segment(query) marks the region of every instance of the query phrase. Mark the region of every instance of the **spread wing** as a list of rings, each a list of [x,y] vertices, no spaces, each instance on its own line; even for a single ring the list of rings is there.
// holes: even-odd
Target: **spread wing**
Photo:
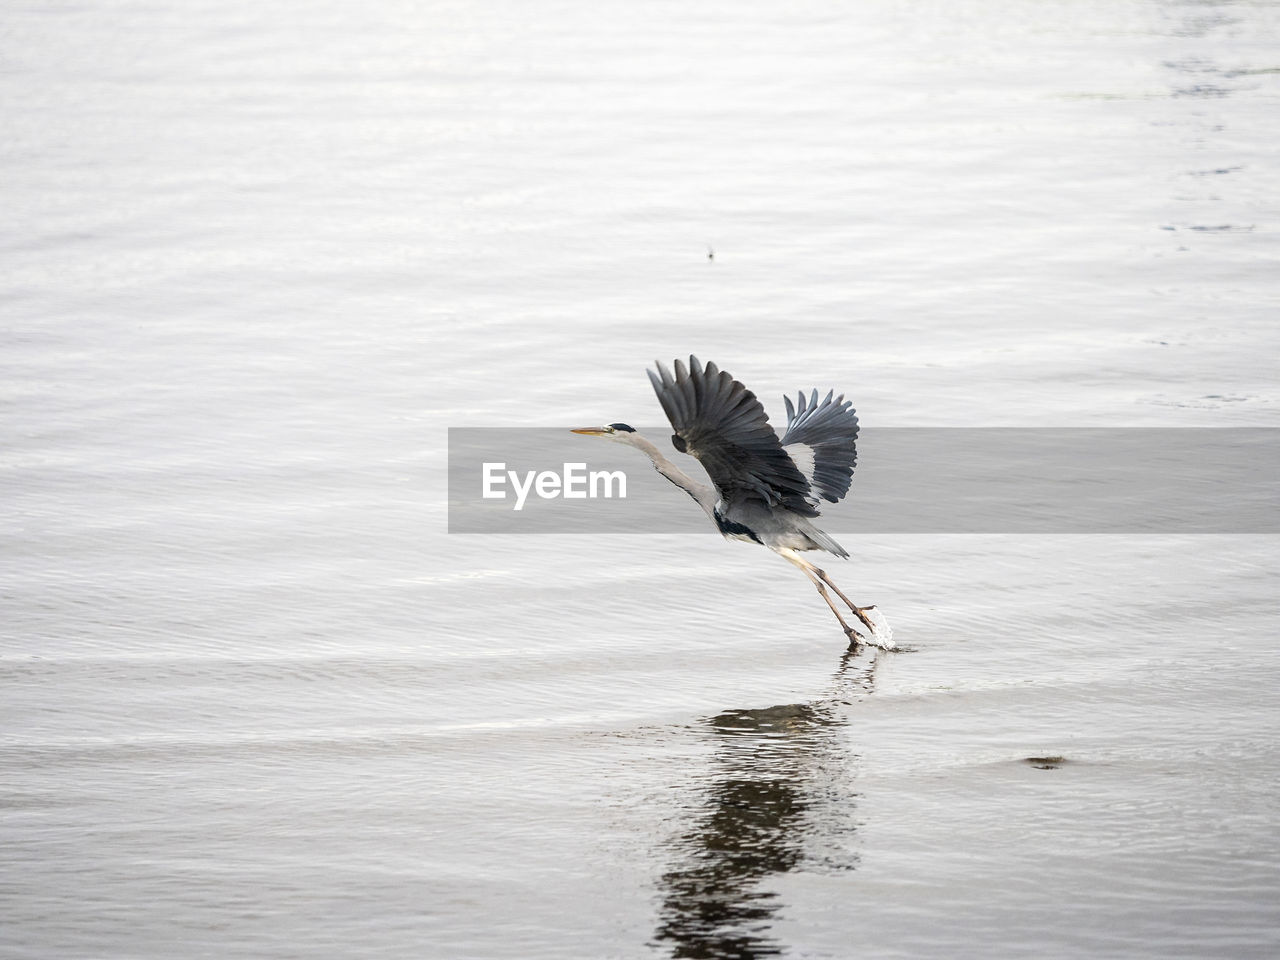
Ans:
[[[706,470],[721,499],[730,504],[753,498],[770,506],[780,505],[803,515],[815,517],[814,499],[807,480],[784,450],[755,394],[711,362],[704,366],[692,355],[687,369],[681,360],[675,360],[675,376],[659,361],[657,373],[647,371],[662,406],[675,431],[672,441],[676,448],[697,458]]]
[[[833,400],[833,390],[819,403],[816,388],[807,400],[802,392],[798,394],[798,406],[794,406],[789,397],[784,397],[788,418],[787,430],[781,441],[783,448],[809,480],[813,493],[811,500],[816,506],[818,496],[835,503],[847,494],[856,462],[856,440],[858,433],[858,419],[851,403],[841,395]]]

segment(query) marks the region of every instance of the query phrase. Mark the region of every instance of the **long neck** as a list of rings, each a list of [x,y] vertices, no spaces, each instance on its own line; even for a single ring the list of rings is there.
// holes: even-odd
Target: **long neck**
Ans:
[[[652,461],[656,470],[668,480],[685,491],[701,506],[708,516],[714,518],[714,507],[718,497],[713,487],[696,481],[681,470],[673,463],[648,439],[638,434],[633,433],[629,437],[630,443],[644,452]]]

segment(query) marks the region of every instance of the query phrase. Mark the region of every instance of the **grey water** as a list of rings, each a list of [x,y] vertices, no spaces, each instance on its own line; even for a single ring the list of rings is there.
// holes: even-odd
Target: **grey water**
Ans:
[[[901,651],[852,650],[804,578],[768,552],[706,533],[448,534],[448,427],[552,428],[660,418],[644,366],[693,352],[728,369],[759,394],[776,424],[784,392],[836,388],[871,428],[1276,428],[1280,334],[1280,5],[1264,2],[662,3],[120,2],[9,4],[0,16],[0,404],[0,955],[17,958],[1094,957],[1273,957],[1280,947],[1278,547],[1274,533],[889,532],[832,525],[853,557],[826,565],[846,594],[885,613]]]

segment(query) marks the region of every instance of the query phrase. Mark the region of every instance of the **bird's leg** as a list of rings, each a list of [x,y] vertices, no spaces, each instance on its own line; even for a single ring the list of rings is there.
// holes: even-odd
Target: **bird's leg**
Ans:
[[[849,607],[864,625],[874,633],[876,625],[865,615],[864,610],[876,609],[874,605],[860,607],[856,605],[831,581],[823,570],[815,566],[814,570],[819,578],[834,591]]]
[[[821,582],[816,578],[805,571],[810,580],[815,586],[841,625],[847,637],[853,644],[865,638],[855,629],[849,626],[834,603]]]
[[[851,644],[866,638],[845,621],[839,610],[827,592],[822,582],[814,573],[821,574],[817,567],[805,560],[792,550],[786,549],[777,552],[786,559],[801,569],[823,598],[842,627]],[[874,631],[874,627],[859,613],[859,617]]]

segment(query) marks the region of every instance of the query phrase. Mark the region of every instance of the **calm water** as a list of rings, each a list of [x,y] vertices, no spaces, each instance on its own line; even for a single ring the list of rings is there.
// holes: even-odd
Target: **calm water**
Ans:
[[[756,4],[220,3],[11,4],[2,17],[0,279],[0,530],[0,953],[13,958],[403,958],[1187,956],[1273,957],[1280,948],[1278,545],[1274,536],[869,535],[834,529],[855,557],[828,567],[847,593],[888,613],[906,652],[851,654],[812,588],[775,556],[712,536],[447,536],[445,428],[654,421],[645,363],[694,351],[728,367],[780,414],[782,392],[836,385],[875,426],[1277,426],[1280,5],[1269,3]]]

